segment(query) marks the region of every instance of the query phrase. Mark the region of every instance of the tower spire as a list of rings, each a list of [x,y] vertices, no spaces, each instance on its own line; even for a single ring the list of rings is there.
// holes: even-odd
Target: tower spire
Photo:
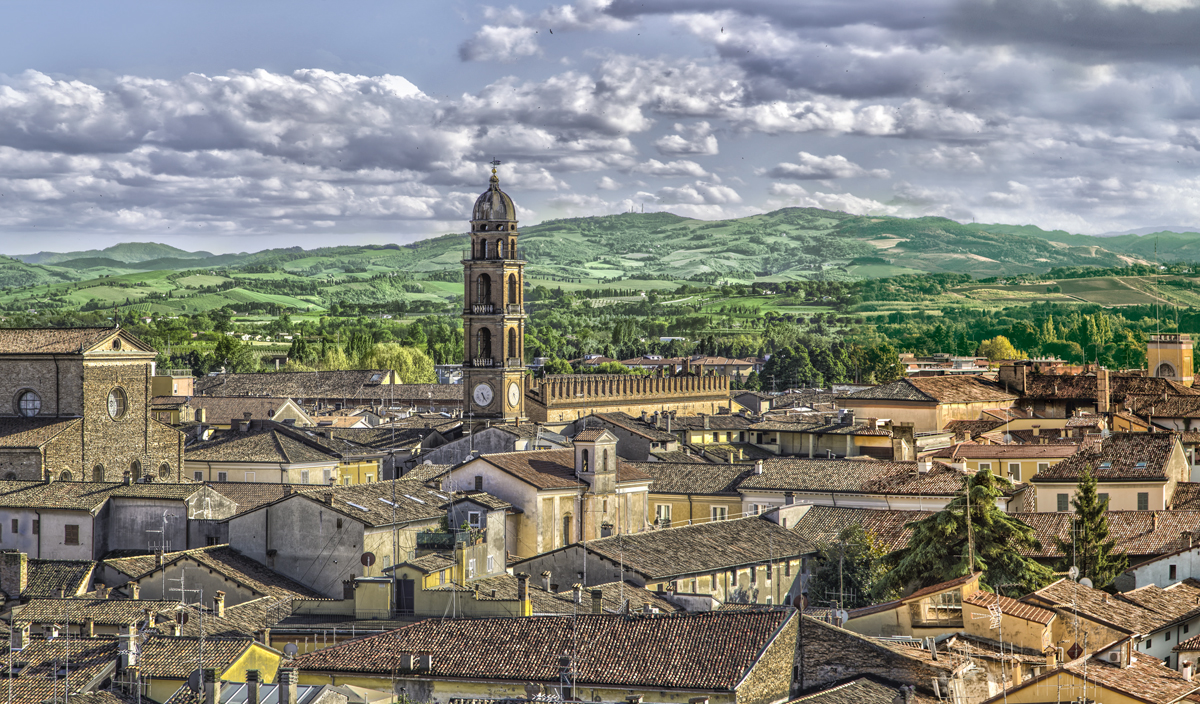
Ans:
[[[495,158],[489,163],[492,165],[490,182],[494,185],[498,185],[499,181],[497,173],[497,167],[503,163],[499,160]]]

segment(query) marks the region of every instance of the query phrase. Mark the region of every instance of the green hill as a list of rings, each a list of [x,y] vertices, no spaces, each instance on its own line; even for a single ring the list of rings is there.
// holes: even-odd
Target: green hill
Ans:
[[[14,255],[13,258],[32,264],[54,264],[61,262],[80,259],[105,258],[127,263],[134,263],[170,257],[185,259],[199,259],[213,256],[208,252],[189,252],[172,246],[159,243],[122,243],[104,249],[62,253],[44,252],[28,255]]]

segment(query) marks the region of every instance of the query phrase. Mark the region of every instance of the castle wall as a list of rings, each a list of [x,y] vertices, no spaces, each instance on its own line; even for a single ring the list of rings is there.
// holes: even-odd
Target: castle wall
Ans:
[[[665,377],[629,375],[599,375],[556,375],[537,381],[533,389],[526,394],[526,406],[530,419],[539,422],[569,422],[594,413],[624,412],[637,417],[643,411],[674,411],[682,415],[717,414],[723,408],[728,409],[731,402],[728,376],[693,376]]]

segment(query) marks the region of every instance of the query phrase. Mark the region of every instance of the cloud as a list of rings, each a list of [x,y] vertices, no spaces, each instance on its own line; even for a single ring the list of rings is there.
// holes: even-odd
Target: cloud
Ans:
[[[718,205],[736,204],[742,202],[741,196],[732,188],[708,182],[697,181],[680,187],[663,187],[653,194],[638,194],[652,199],[659,204]]]
[[[489,25],[485,25],[478,30],[472,38],[459,46],[459,56],[464,61],[489,61],[512,62],[522,58],[541,55],[543,51],[536,41],[536,32],[533,28]]]
[[[632,172],[662,177],[685,176],[689,177],[704,178],[709,174],[697,163],[689,160],[679,160],[663,163],[654,158],[633,167]]]
[[[620,188],[621,184],[608,176],[604,176],[596,182],[596,187],[599,189],[612,191]]]
[[[654,144],[659,153],[668,156],[691,155],[698,155],[711,156],[719,153],[718,143],[709,121],[702,121],[689,126],[678,123],[674,124],[675,134],[666,135],[656,140]]]
[[[780,163],[764,173],[771,178],[782,178],[802,180],[818,180],[863,177],[886,178],[891,174],[885,169],[867,170],[839,155],[821,157],[802,151],[798,153],[799,163]]]
[[[812,193],[797,184],[775,183],[768,188],[768,193],[775,197],[767,202],[773,207],[806,207],[833,210],[857,215],[874,214],[896,214],[899,210],[894,206],[889,206],[875,200],[844,193],[830,193],[820,192]]]
[[[544,52],[538,40],[545,31],[547,39],[556,29],[560,34],[575,31],[617,31],[630,28],[634,23],[606,13],[612,0],[580,0],[575,3],[551,6],[536,15],[529,15],[514,6],[502,9],[485,7],[484,17],[490,22],[481,27],[471,38],[459,45],[459,55],[462,61],[491,61],[512,62],[522,58],[541,56]]]

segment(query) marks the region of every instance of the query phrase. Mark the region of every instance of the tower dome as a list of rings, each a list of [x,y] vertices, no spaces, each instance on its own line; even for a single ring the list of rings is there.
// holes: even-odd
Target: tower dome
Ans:
[[[493,167],[489,189],[477,198],[473,210],[472,221],[516,221],[515,207],[511,198],[500,189],[498,175]]]

